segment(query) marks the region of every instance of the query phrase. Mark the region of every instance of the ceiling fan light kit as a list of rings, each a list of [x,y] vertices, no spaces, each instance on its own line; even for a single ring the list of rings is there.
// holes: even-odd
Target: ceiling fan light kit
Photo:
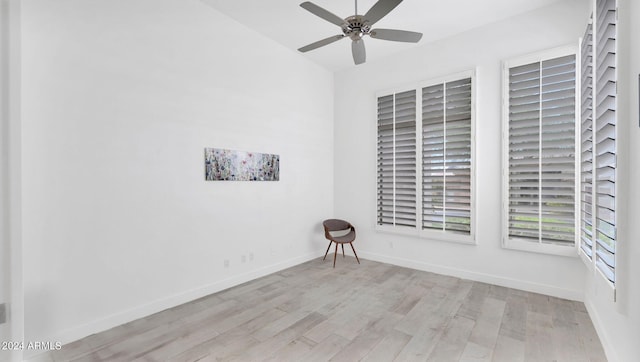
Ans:
[[[375,39],[403,42],[416,43],[421,39],[422,34],[415,32],[391,29],[372,29],[371,27],[390,12],[402,2],[402,0],[379,0],[365,15],[358,15],[357,6],[357,0],[355,0],[355,15],[343,19],[332,13],[311,2],[303,2],[300,6],[315,15],[333,24],[341,27],[343,34],[329,37],[297,49],[301,52],[306,52],[332,43],[346,37],[352,39],[352,53],[355,65],[366,62],[366,52],[363,38],[366,34]]]

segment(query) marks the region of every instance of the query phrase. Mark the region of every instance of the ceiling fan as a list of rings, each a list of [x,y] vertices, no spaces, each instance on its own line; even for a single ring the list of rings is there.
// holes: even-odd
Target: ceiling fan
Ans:
[[[355,65],[366,62],[366,53],[363,38],[366,35],[376,39],[404,42],[416,43],[422,38],[422,33],[391,29],[372,29],[371,27],[400,4],[404,0],[380,0],[372,6],[370,10],[363,15],[358,15],[357,0],[355,0],[355,15],[343,19],[332,13],[309,1],[301,3],[300,6],[317,16],[334,24],[341,27],[343,34],[332,36],[297,49],[301,52],[306,52],[332,43],[346,37],[352,38],[352,52]]]

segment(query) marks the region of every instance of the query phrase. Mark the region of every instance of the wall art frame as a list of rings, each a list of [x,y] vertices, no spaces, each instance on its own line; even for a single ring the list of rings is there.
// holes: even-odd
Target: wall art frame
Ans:
[[[204,152],[205,160],[205,181],[279,181],[279,155],[262,153],[215,148],[205,148]]]

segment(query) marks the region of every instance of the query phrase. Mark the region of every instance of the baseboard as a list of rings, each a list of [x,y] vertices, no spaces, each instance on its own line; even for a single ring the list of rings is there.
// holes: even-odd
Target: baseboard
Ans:
[[[65,344],[73,342],[91,335],[105,331],[115,327],[153,314],[203,297],[229,288],[285,269],[308,261],[324,254],[317,252],[297,257],[231,277],[208,285],[154,301],[140,306],[99,319],[86,324],[70,328],[57,333],[45,340],[59,342]],[[34,351],[25,353],[25,359],[32,358],[43,352]]]
[[[587,310],[589,316],[593,324],[606,356],[608,361],[622,361],[618,357],[616,352],[611,343],[605,328],[604,329],[605,324],[600,316],[597,312],[597,310],[591,301],[588,298],[584,303]]]
[[[531,282],[494,275],[441,265],[433,264],[415,260],[394,257],[362,251],[359,252],[363,258],[414,269],[476,281],[516,289],[543,294],[560,298],[583,302],[584,298],[584,294],[582,290],[574,290],[559,288],[554,286]]]

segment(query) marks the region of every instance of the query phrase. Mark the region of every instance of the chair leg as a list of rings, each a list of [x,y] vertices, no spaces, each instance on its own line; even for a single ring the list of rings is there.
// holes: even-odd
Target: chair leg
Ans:
[[[337,242],[335,248],[334,259],[333,268],[335,268],[336,256],[337,256],[338,248],[338,244]]]
[[[351,242],[350,244],[352,249],[357,260],[358,264],[360,264],[359,258],[358,257],[352,244]]]
[[[327,255],[332,243],[332,241],[330,241],[324,257],[323,260],[323,261],[325,260]]]
[[[341,244],[343,254],[343,258],[345,258],[344,245],[345,244]]]

